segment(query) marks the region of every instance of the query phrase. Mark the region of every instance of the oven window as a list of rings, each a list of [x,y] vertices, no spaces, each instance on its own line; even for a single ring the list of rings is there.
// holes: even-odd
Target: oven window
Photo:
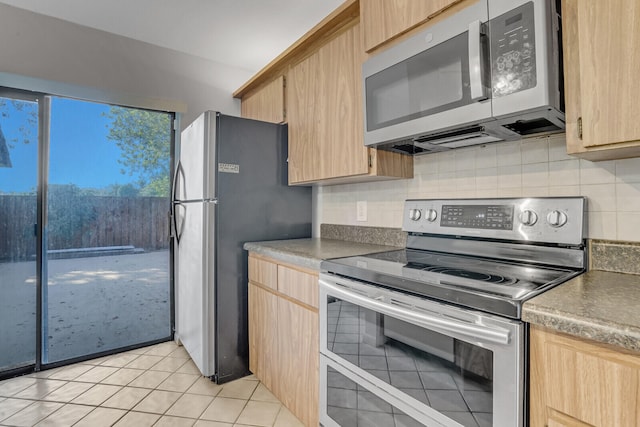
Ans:
[[[365,371],[419,402],[436,410],[466,427],[492,426],[493,390],[493,353],[489,350],[414,325],[330,296],[327,302],[327,350]]]
[[[419,427],[423,425],[387,402],[329,366],[326,373],[327,377],[327,403],[326,412],[329,417],[343,427],[360,427],[364,426],[379,427]]]

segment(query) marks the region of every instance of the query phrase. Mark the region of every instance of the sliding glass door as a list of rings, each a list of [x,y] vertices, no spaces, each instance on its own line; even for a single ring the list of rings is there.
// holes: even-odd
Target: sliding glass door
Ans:
[[[170,190],[173,141],[173,114],[0,89],[0,378],[21,370],[45,368],[147,344],[168,340],[172,338],[173,308],[169,230]]]
[[[171,114],[113,106],[70,99],[52,97],[50,111],[50,139],[46,226],[47,234],[47,280],[44,289],[45,304],[44,327],[45,333],[44,362],[52,363],[157,340],[168,339],[171,335],[170,257],[169,248],[168,212],[170,208]]]
[[[38,267],[36,262],[38,213],[37,206],[38,171],[39,97],[17,92],[0,89],[0,348],[0,371],[9,371],[36,364],[37,332],[37,271]]]

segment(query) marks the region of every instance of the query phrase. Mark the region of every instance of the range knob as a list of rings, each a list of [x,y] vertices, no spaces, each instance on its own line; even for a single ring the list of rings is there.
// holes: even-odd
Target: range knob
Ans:
[[[538,217],[538,216],[536,212],[531,210],[523,210],[521,214],[520,215],[520,220],[523,225],[528,226],[532,226],[537,223]]]
[[[418,221],[421,217],[421,210],[419,209],[410,209],[409,212],[409,218],[413,221]]]
[[[552,210],[547,216],[547,221],[550,226],[557,228],[561,227],[566,224],[567,220],[567,216],[564,212],[557,210]]]
[[[434,209],[428,209],[425,216],[425,219],[430,222],[434,222],[437,218],[438,214],[436,210]]]

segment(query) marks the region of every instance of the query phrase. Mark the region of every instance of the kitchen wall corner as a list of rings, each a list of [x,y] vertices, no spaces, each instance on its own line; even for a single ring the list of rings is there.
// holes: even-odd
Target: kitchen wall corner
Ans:
[[[232,97],[232,90],[251,77],[251,72],[176,51],[3,4],[0,4],[0,57],[4,59],[0,65],[0,85],[15,88],[40,91],[62,96],[145,108],[180,109],[183,115],[182,126],[186,127],[204,110],[215,110],[235,115],[240,114],[240,102]]]

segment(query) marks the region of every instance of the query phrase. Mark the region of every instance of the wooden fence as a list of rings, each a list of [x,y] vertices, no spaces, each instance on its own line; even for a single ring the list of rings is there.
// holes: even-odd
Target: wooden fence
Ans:
[[[48,250],[118,246],[132,246],[146,250],[160,250],[169,248],[168,234],[169,230],[168,218],[169,204],[167,198],[151,197],[124,197],[78,196],[79,204],[65,202],[68,206],[60,206],[56,209],[51,209],[48,221]],[[0,195],[0,261],[34,260],[36,250],[35,226],[37,205],[36,196],[8,195]]]

